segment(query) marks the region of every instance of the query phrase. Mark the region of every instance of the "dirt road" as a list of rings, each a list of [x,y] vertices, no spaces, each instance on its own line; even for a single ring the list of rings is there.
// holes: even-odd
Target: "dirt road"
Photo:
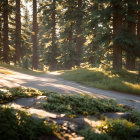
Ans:
[[[52,74],[51,74],[31,75],[9,70],[11,72],[8,74],[0,73],[0,87],[6,86],[11,87],[22,86],[29,87],[46,90],[51,91],[55,91],[61,93],[84,93],[98,97],[105,98],[112,98],[116,100],[119,103],[131,106],[137,108],[140,112],[140,96],[131,95],[117,92],[113,91],[108,91],[90,87],[84,86],[75,82],[69,81],[67,81]],[[8,69],[4,68],[1,67],[0,69],[6,70]]]

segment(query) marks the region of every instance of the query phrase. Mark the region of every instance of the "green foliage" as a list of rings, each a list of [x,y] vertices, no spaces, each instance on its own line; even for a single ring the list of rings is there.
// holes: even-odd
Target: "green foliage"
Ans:
[[[59,76],[67,80],[70,80],[75,81],[82,84],[93,87],[104,89],[119,91],[129,93],[136,94],[140,94],[140,79],[139,79],[137,74],[136,73],[132,73],[128,71],[124,70],[120,71],[113,71],[110,69],[105,70],[103,69],[98,69],[94,68],[96,69],[78,69],[69,71],[65,71]]]
[[[127,119],[128,120],[134,123],[135,123],[135,124],[140,126],[140,112],[139,112],[135,110],[134,110],[130,112],[130,114]]]
[[[73,114],[94,115],[92,114],[98,115],[100,111],[101,112],[106,112],[121,111],[125,111],[125,109],[119,105],[113,100],[105,99],[97,99],[87,95],[70,95],[54,94],[50,94],[49,96],[48,94],[48,99],[46,101],[42,103],[43,108],[49,111],[55,111],[60,113]]]
[[[0,128],[1,126],[0,133],[0,138],[3,140],[26,140],[24,139],[31,140],[36,140],[40,138],[38,137],[45,136],[54,135],[53,132],[56,131],[57,127],[56,126],[52,124],[48,124],[47,122],[40,120],[36,118],[34,118],[30,115],[24,112],[15,110],[10,108],[1,108],[0,106]]]
[[[103,133],[99,134],[94,132],[94,129],[88,128],[86,128],[84,129],[79,132],[86,140],[117,140],[112,138],[110,137],[112,136],[108,136],[107,134],[101,134]]]
[[[6,103],[16,99],[18,98],[25,97],[33,97],[38,96],[43,94],[43,92],[41,92],[41,91],[29,88],[18,87],[16,88],[5,88],[4,90],[4,88],[0,90],[0,104]]]
[[[110,119],[112,120],[108,120],[104,122],[103,123],[99,128],[100,128],[101,132],[107,133],[110,136],[119,140],[131,140],[135,139],[139,137],[138,130],[139,130],[137,126],[133,123],[123,119],[115,119],[117,120]]]

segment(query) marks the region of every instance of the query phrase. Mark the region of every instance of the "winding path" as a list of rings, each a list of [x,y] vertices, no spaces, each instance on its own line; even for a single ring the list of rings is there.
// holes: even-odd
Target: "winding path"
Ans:
[[[48,74],[33,75],[25,74],[19,72],[8,70],[9,71],[12,73],[10,74],[4,74],[0,73],[0,87],[6,86],[11,87],[22,86],[35,88],[40,89],[62,93],[72,93],[70,94],[79,93],[83,93],[91,95],[98,97],[105,98],[112,98],[116,100],[117,102],[122,104],[131,106],[137,108],[140,112],[140,96],[131,95],[117,92],[113,91],[108,91],[95,88],[87,87],[72,81],[68,81],[58,77],[50,73]],[[6,70],[8,69],[1,67],[0,68],[1,69]]]

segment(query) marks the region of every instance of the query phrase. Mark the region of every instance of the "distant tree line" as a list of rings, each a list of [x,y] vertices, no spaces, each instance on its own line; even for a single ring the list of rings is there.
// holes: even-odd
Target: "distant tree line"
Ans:
[[[79,67],[83,63],[87,63],[94,67],[100,66],[100,64],[109,65],[115,70],[121,70],[123,65],[129,70],[136,70],[136,62],[140,57],[140,0],[57,0],[24,0],[24,2],[20,0],[4,0],[0,2],[0,61],[8,64],[12,63],[27,68],[38,69],[46,65],[50,70],[65,69],[70,69],[73,67]],[[28,4],[32,4],[32,15],[29,14]]]

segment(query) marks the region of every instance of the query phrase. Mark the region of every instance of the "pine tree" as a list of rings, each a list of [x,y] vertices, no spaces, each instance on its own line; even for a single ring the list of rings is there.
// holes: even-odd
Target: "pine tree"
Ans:
[[[35,0],[33,0],[33,31],[32,36],[33,46],[33,50],[32,65],[33,70],[34,69],[38,69],[38,48],[37,35],[38,31],[37,18],[37,1]]]
[[[10,62],[9,57],[9,47],[8,32],[9,29],[8,24],[8,12],[9,14],[8,9],[9,9],[8,4],[8,0],[5,0],[4,3],[3,18],[4,22],[3,29],[3,60],[5,63],[9,63]]]
[[[0,2],[0,60],[2,60],[2,29],[3,31],[2,27],[3,21],[2,16],[2,12],[3,2]]]
[[[52,44],[51,49],[52,55],[51,57],[50,68],[48,69],[52,70],[56,70],[57,68],[57,60],[56,59],[57,55],[57,51],[56,38],[56,0],[53,0],[52,5],[52,13],[51,17],[52,19],[52,28],[51,26],[52,30],[51,28],[52,40]]]
[[[137,32],[139,42],[140,40],[140,0],[138,0],[138,4],[139,8],[137,16],[137,22],[138,20],[137,25]]]
[[[133,36],[131,37],[136,36],[136,10],[135,8],[137,0],[133,0],[133,2],[130,0],[128,2],[128,16],[130,16],[130,19],[128,19],[128,32]],[[136,46],[131,45],[133,46],[127,46],[129,47],[127,52],[126,67],[127,69],[131,70],[135,70],[135,60],[136,58],[134,54],[132,49]]]
[[[15,60],[16,62],[20,62],[21,52],[21,20],[20,5],[20,0],[16,0],[16,20],[15,18],[16,22],[15,39],[15,48],[16,52],[15,56],[16,56]]]
[[[77,25],[76,30],[76,65],[79,66],[80,66],[80,63],[82,60],[83,47],[84,39],[82,33],[83,35],[83,30],[82,26],[83,22],[83,10],[82,12],[83,5],[82,1],[83,2],[82,0],[78,0],[77,8],[76,15],[76,27]]]
[[[60,50],[62,55],[61,56],[61,60],[60,60],[62,64],[64,69],[71,69],[74,65],[75,67],[76,54],[75,49],[76,51],[76,35],[75,31],[76,17],[75,19],[76,5],[77,5],[76,1],[71,0],[67,0],[62,3],[63,9],[65,9],[64,13],[63,11],[63,15],[64,19],[63,17],[61,23],[62,30],[60,32],[60,39],[62,40],[61,43],[61,50]]]
[[[117,36],[121,29],[123,20],[122,14],[120,13],[120,9],[122,8],[120,4],[121,4],[121,3],[115,0],[112,0],[113,10],[113,34],[114,38]],[[122,68],[122,46],[119,44],[114,42],[113,51],[113,69],[116,70],[121,70]]]

